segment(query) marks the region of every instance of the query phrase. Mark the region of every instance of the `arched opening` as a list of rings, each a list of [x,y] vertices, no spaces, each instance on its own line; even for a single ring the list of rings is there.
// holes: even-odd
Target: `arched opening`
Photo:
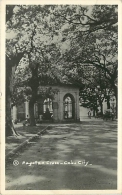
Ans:
[[[43,103],[43,115],[44,119],[47,119],[48,120],[52,118],[53,114],[53,110],[52,99],[48,98],[46,98]]]
[[[74,97],[70,94],[66,94],[64,97],[64,102],[63,100],[64,106],[64,119],[73,119],[74,117],[74,109],[75,111],[74,105],[75,107],[74,101]]]

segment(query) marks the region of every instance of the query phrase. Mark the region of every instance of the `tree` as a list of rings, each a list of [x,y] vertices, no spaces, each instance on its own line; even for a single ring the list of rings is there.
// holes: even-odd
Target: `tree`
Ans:
[[[6,45],[8,52],[6,50],[6,128],[6,136],[13,135],[18,135],[14,128],[11,118],[11,98],[13,91],[13,83],[14,73],[18,65],[24,54],[23,49],[22,51],[18,51],[16,47],[15,51],[14,49],[14,53],[11,53],[10,49],[11,49],[13,45],[9,44],[10,47],[8,47],[8,41],[6,41]],[[6,8],[6,24],[11,23],[11,21],[14,11],[13,11],[15,7],[14,5],[7,5]]]
[[[12,124],[11,117],[11,96],[13,89],[13,80],[15,71],[21,59],[23,58],[24,54],[27,54],[30,50],[30,44],[27,39],[23,36],[26,32],[26,36],[28,35],[29,31],[34,23],[35,15],[38,15],[39,18],[40,14],[40,10],[42,11],[43,9],[39,6],[25,6],[21,5],[19,6],[11,5],[7,5],[6,10],[6,20],[7,32],[11,32],[15,33],[15,34],[14,38],[7,39],[6,44],[6,49],[7,47],[6,54],[6,133],[7,137],[9,135],[16,134]],[[43,10],[43,12],[41,12],[43,16],[44,19],[44,17]],[[43,21],[41,21],[41,24],[43,24]]]
[[[36,75],[35,73],[33,78],[33,70],[31,70],[29,65],[24,59],[24,64],[25,62],[27,63],[24,67],[23,64],[23,63],[18,66],[16,72],[15,71],[15,76],[13,90],[12,101],[13,105],[17,105],[21,104],[26,101],[29,101],[29,105],[30,109],[29,108],[30,114],[30,125],[33,126],[35,125],[34,109],[34,105],[32,105],[32,103],[36,104],[35,103],[42,98],[43,99],[49,98],[53,99],[56,92],[57,94],[58,90],[59,89],[52,89],[52,87],[41,87],[41,85],[46,84],[46,79],[49,83],[50,80],[50,84],[55,84],[55,81],[52,77],[51,79],[51,75],[41,75],[41,79],[40,79],[39,68],[36,72]],[[35,89],[33,91],[33,88],[37,88],[36,89],[36,93],[34,93],[35,92]],[[35,82],[35,78],[38,82],[38,83]],[[31,103],[30,105],[30,101],[34,101]],[[35,94],[33,96],[33,93]],[[38,77],[37,75],[38,72]],[[41,65],[40,63],[39,65]]]
[[[6,90],[6,135],[10,135],[15,134],[15,131],[12,124],[11,117],[11,95],[13,92],[13,84],[14,75],[16,68],[19,64],[19,63],[24,56],[24,55],[28,55],[28,57],[30,60],[30,67],[32,64],[31,55],[35,48],[34,47],[33,43],[36,43],[37,48],[40,41],[40,39],[46,42],[50,41],[51,37],[49,29],[47,23],[47,18],[44,16],[47,16],[47,11],[48,7],[44,6],[20,5],[7,5],[6,10],[6,28],[8,33],[14,35],[11,39],[11,37],[7,38],[6,43],[6,85],[9,90]],[[35,68],[32,67],[33,71],[33,79],[35,79],[34,73],[35,75],[36,73]],[[30,86],[35,90],[36,90],[32,85]],[[33,92],[33,98],[31,99],[34,99],[34,94]],[[35,26],[37,27],[35,32]],[[34,41],[33,39],[34,35],[35,37]],[[32,101],[30,101],[33,105]],[[37,36],[35,36],[36,33]]]
[[[61,28],[58,32],[62,31],[62,38],[60,42],[65,45],[67,41],[69,44],[69,46],[63,53],[64,64],[66,61],[69,66],[69,70],[74,70],[74,65],[77,73],[80,69],[84,69],[80,67],[87,66],[93,66],[102,71],[104,75],[105,80],[109,87],[114,93],[117,103],[117,78],[118,74],[117,70],[118,64],[117,55],[118,51],[117,34],[118,29],[117,28],[118,17],[117,10],[117,5],[106,5],[84,6],[79,6],[71,5],[63,6],[63,5],[55,8],[52,12],[57,23],[58,24],[59,19],[60,21],[58,27],[56,26],[55,30],[57,33],[57,28]],[[81,76],[82,78],[82,73]]]
[[[66,79],[66,82],[76,82],[79,80],[77,76],[80,76],[81,67],[85,65],[90,65],[95,67],[99,70],[100,68],[104,73],[105,79],[109,84],[115,94],[117,100],[117,23],[118,19],[117,14],[117,5],[96,5],[92,6],[68,5],[35,5],[8,5],[6,8],[6,20],[7,32],[14,34],[13,38],[7,39],[6,44],[6,77],[10,93],[6,92],[6,102],[9,102],[6,104],[7,128],[7,134],[11,134],[13,131],[11,127],[10,116],[10,109],[12,89],[13,77],[15,70],[23,56],[28,56],[28,59],[33,72],[33,79],[35,79],[35,74],[37,77],[37,70],[39,67],[37,58],[39,57],[37,55],[35,60],[34,57],[35,54],[40,55],[47,54],[48,50],[48,45],[50,45],[49,48],[54,47],[59,51],[59,55],[55,55],[58,53],[54,49],[52,54],[45,59],[45,63],[49,66],[49,61],[53,62],[53,67],[51,64],[51,69],[55,70],[52,74],[56,75],[56,69],[58,71],[58,75],[61,77],[65,71],[62,64],[71,66],[73,70],[69,69],[71,74],[63,76],[63,80]],[[75,65],[75,74],[71,73],[74,69],[74,63]],[[33,88],[36,94],[37,89]],[[36,77],[37,84],[39,83]],[[33,95],[33,99],[35,99],[34,94]],[[53,58],[49,57],[53,55]],[[11,83],[11,86],[8,84]],[[33,66],[35,63],[35,67]]]
[[[42,97],[51,96],[51,92],[54,95],[56,91],[50,88],[46,90],[44,94],[41,93],[43,92],[38,93],[39,91],[39,87],[44,84],[44,85],[49,84],[56,84],[61,82],[60,79],[59,75],[57,75],[56,68],[51,65],[55,63],[55,59],[59,54],[57,48],[53,45],[45,45],[41,43],[37,48],[33,41],[34,39],[34,35],[31,41],[31,50],[26,57],[22,59],[20,64],[17,69],[15,76],[14,89],[13,101],[15,102],[14,104],[18,102],[21,103],[20,98],[24,101],[28,99],[29,101],[30,121],[30,125],[33,126],[35,125],[34,112],[34,105],[38,99]],[[53,53],[55,52],[55,57],[54,59]]]

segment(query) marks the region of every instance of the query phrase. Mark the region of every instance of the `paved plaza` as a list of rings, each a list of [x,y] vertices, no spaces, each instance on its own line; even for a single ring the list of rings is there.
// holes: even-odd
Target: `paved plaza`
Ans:
[[[53,124],[46,130],[45,134],[41,136],[38,140],[31,143],[21,152],[18,155],[14,156],[11,162],[7,163],[6,168],[6,190],[102,190],[117,189],[117,125],[116,121],[106,121],[90,120],[79,123],[65,124]],[[20,164],[14,166],[14,160]]]

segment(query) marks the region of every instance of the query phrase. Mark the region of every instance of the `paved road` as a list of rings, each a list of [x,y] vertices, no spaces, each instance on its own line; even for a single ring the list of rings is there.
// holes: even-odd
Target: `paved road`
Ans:
[[[117,187],[117,148],[117,126],[115,122],[110,123],[108,122],[85,122],[81,124],[65,124],[53,126],[43,135],[41,139],[40,139],[34,143],[30,143],[30,146],[26,148],[23,152],[13,159],[18,160],[19,164],[18,166],[14,166],[12,162],[6,166],[6,189],[9,190],[89,190],[112,189],[116,189]],[[35,164],[31,165],[30,162],[35,162],[40,164]],[[52,164],[54,163],[60,163],[58,164]]]

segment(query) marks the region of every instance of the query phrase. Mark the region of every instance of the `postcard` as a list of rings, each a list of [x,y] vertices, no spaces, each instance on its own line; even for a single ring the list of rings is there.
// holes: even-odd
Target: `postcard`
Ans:
[[[1,64],[0,68],[1,72],[1,89],[0,87],[1,114],[1,194],[34,194],[108,194],[122,194],[122,133],[121,129],[122,121],[122,81],[121,76],[122,70],[121,66],[122,62],[121,54],[122,50],[122,3],[120,0],[92,1],[77,0],[67,1],[40,1],[6,0],[1,2]]]

